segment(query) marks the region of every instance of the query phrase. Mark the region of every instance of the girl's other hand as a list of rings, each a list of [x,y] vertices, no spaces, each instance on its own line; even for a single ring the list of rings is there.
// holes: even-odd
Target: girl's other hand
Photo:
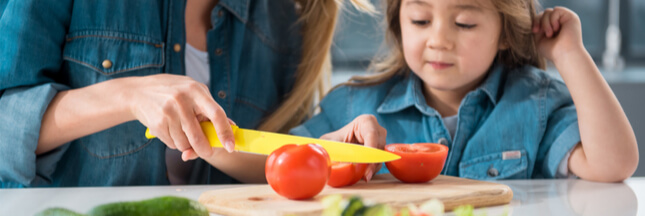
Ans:
[[[536,44],[538,47],[538,51],[541,56],[545,57],[549,60],[554,62],[562,56],[566,55],[571,52],[584,50],[584,46],[582,41],[581,22],[577,14],[569,9],[562,7],[556,7],[554,8],[548,8],[536,16],[533,25],[532,30],[536,37]]]
[[[212,156],[214,152],[200,126],[199,122],[211,120],[216,130],[218,137],[222,142],[227,151],[231,152],[234,148],[234,137],[230,124],[234,124],[227,117],[221,106],[214,101],[206,85],[185,76],[164,74],[133,78],[124,87],[128,89],[124,99],[129,104],[132,116],[150,129],[150,133],[156,136],[170,148],[177,149],[182,152],[183,161],[195,159],[199,157],[206,158]]]
[[[377,119],[372,115],[360,115],[351,122],[342,128],[336,131],[325,134],[319,138],[323,139],[351,143],[363,144],[365,146],[374,148],[383,149],[386,143],[386,139],[387,131],[379,125]],[[365,180],[369,181],[375,173],[379,170],[382,165],[381,163],[377,164],[370,164],[367,169],[365,176]]]

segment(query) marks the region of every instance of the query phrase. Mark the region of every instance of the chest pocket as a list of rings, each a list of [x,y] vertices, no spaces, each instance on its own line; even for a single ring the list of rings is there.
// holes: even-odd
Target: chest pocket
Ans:
[[[70,63],[70,72],[72,76],[84,78],[93,82],[103,81],[108,78],[115,78],[121,76],[130,76],[134,75],[138,76],[158,73],[160,68],[164,65],[164,43],[146,37],[114,32],[104,31],[88,31],[68,34],[63,53],[63,58]],[[87,74],[77,74],[79,73],[88,72],[88,69],[95,72],[100,76],[91,77]]]
[[[489,154],[466,161],[460,163],[459,167],[460,167],[459,173],[460,177],[483,180],[510,179],[524,179],[528,178],[527,165],[528,167],[527,155],[525,150],[518,150],[516,151],[508,151]]]

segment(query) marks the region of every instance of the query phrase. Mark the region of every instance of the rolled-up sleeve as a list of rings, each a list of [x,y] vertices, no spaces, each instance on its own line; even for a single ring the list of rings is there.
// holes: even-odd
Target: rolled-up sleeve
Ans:
[[[37,157],[35,152],[38,141],[42,117],[49,103],[58,91],[66,89],[66,87],[58,84],[44,84],[33,87],[14,88],[6,90],[0,98],[0,123],[0,154],[3,158],[0,164],[0,181],[5,182],[13,182],[25,185],[36,185],[50,181],[49,177],[53,173],[56,163],[64,151],[64,146],[48,153]]]
[[[536,166],[541,166],[541,175],[546,178],[556,178],[561,163],[574,146],[581,141],[578,123],[577,112],[566,87],[563,83],[554,81],[547,92],[547,96],[546,115],[547,117],[545,133],[540,144]]]
[[[64,152],[66,145],[40,156],[36,156],[35,151],[38,141],[42,118],[44,113],[53,97],[60,91],[68,89],[64,84],[56,82],[62,61],[62,49],[71,14],[71,1],[65,1],[9,0],[0,5],[0,68],[0,159],[0,186],[6,187],[35,186],[46,183],[51,181],[50,175],[54,172],[56,163]]]

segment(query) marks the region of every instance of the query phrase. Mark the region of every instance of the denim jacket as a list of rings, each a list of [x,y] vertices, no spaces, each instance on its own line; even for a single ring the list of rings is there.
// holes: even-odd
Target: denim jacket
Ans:
[[[387,131],[387,144],[396,143],[418,143],[425,142],[440,143],[450,148],[442,174],[483,180],[502,179],[555,178],[559,164],[565,156],[580,140],[576,111],[568,90],[563,82],[553,78],[539,69],[527,66],[511,70],[496,64],[491,69],[482,84],[464,97],[458,110],[456,134],[452,138],[439,113],[427,104],[423,95],[422,82],[413,72],[405,76],[400,75],[382,84],[370,86],[342,86],[329,93],[320,104],[321,112],[303,124],[291,130],[292,134],[315,137],[339,129],[361,114],[372,114]],[[383,166],[379,173],[387,173],[387,168]]]
[[[185,25],[184,20],[185,0],[114,0],[92,1],[52,0],[9,0],[0,2],[0,123],[0,187],[142,185],[161,185],[169,183],[166,173],[164,150],[166,146],[157,139],[147,140],[144,135],[146,127],[137,121],[131,121],[73,141],[43,155],[35,154],[43,114],[53,97],[60,91],[79,88],[115,78],[130,76],[143,76],[163,73],[184,75]],[[207,50],[211,67],[211,93],[229,117],[242,127],[253,128],[279,105],[293,86],[295,71],[300,60],[301,38],[294,2],[287,0],[220,0],[211,13],[212,28],[207,33]],[[200,159],[193,168],[189,183],[231,183],[235,180]]]

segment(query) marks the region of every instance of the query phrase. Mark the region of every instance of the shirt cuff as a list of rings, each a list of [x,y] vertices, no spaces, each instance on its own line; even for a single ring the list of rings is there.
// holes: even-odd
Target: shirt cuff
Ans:
[[[3,160],[0,164],[0,180],[8,185],[10,183],[26,186],[32,186],[49,183],[51,182],[51,174],[55,171],[56,164],[66,149],[65,145],[50,152],[37,157],[35,153],[40,133],[42,117],[54,96],[59,92],[68,88],[59,84],[49,83],[36,86],[6,89],[0,98],[0,122],[4,122],[0,126],[0,156]]]
[[[564,157],[561,161],[555,176],[557,178],[577,178],[577,176],[571,172],[570,171],[568,168],[568,160],[573,150],[572,148]]]
[[[580,142],[579,128],[577,121],[568,126],[554,142],[551,146],[550,149],[545,158],[546,164],[544,172],[547,177],[553,178],[557,178],[558,173],[562,166],[567,166],[567,174],[568,172],[568,158],[570,155],[570,153],[576,145]],[[566,161],[566,165],[563,165],[562,161]]]

